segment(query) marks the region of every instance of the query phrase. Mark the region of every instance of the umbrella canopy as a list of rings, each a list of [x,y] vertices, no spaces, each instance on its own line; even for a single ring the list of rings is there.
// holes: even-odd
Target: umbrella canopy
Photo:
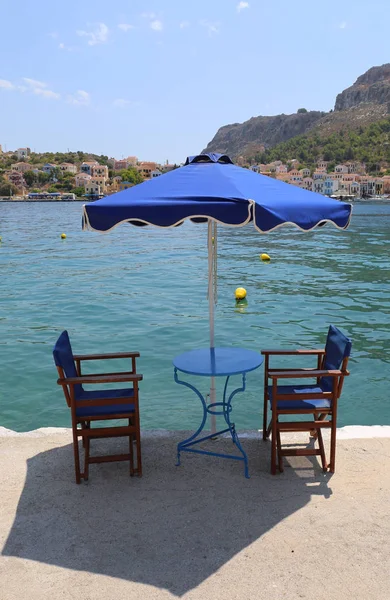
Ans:
[[[226,225],[240,227],[251,221],[260,232],[269,232],[282,225],[292,224],[307,232],[323,222],[330,222],[337,227],[344,229],[348,226],[351,215],[351,206],[315,193],[299,188],[234,165],[228,156],[219,154],[205,154],[187,158],[185,166],[131,188],[85,206],[83,220],[84,228],[105,232],[124,222],[153,225],[161,227],[172,227],[180,224],[186,219],[203,221],[208,219]]]

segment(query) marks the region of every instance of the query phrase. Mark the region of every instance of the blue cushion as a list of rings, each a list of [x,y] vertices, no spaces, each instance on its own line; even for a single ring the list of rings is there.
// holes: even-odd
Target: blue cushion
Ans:
[[[56,343],[53,350],[53,355],[55,364],[64,370],[66,377],[76,377],[78,376],[73,356],[73,354],[67,330],[64,330],[61,334]],[[75,384],[74,388],[76,396],[81,393],[83,387],[79,384]]]
[[[281,410],[284,409],[289,409],[293,410],[298,409],[323,409],[332,407],[329,398],[319,399],[310,399],[310,393],[322,393],[323,391],[318,385],[286,385],[284,386],[277,386],[278,394],[308,394],[308,398],[304,400],[279,400],[277,403],[277,408]],[[268,391],[271,409],[272,409],[272,386],[268,386]]]
[[[330,325],[325,347],[325,359],[323,368],[327,370],[339,370],[341,367],[343,359],[350,356],[352,343],[350,339],[344,335],[341,331],[334,326]],[[323,391],[332,391],[333,383],[334,378],[330,377],[321,378],[321,387]]]
[[[121,404],[117,405],[109,404],[103,406],[77,407],[77,401],[76,402],[76,417],[98,416],[102,416],[102,417],[114,414],[133,413],[135,409],[134,404]],[[99,399],[111,399],[118,398],[133,397],[134,393],[133,389],[113,389],[109,390],[98,390],[88,391],[82,390],[81,394],[76,397],[78,401],[85,401]]]

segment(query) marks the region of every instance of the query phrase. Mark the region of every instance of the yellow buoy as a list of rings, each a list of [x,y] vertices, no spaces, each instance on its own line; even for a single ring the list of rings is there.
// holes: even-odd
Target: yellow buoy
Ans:
[[[2,239],[0,235],[0,244],[2,241]]]
[[[66,234],[64,233],[62,233],[60,237],[62,238],[60,239],[66,239]]]
[[[271,260],[270,256],[267,254],[266,253],[262,253],[260,256],[261,260],[265,262],[267,262]]]
[[[235,290],[235,296],[236,300],[242,300],[247,297],[246,296],[247,293],[245,288],[241,287],[240,287]]]

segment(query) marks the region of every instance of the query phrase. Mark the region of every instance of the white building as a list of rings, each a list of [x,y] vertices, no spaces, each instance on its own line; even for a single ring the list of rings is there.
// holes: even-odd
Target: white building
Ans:
[[[89,183],[91,179],[91,176],[86,173],[78,173],[75,177],[75,182],[77,187],[85,187],[85,185]]]
[[[18,148],[16,152],[18,160],[27,160],[29,153],[29,149],[27,148]]]
[[[352,181],[350,185],[350,193],[359,197],[361,193],[360,187],[360,183],[356,181]]]
[[[11,165],[11,169],[19,172],[24,173],[27,171],[31,170],[31,165],[27,163],[23,162],[19,162]]]
[[[313,173],[313,177],[312,175],[314,181],[321,180],[325,180],[327,177],[327,175],[325,171],[321,171],[317,170]]]
[[[96,184],[91,182],[88,182],[85,186],[85,191],[87,195],[96,196],[101,196],[102,194],[102,192],[99,185]]]
[[[334,171],[336,172],[334,173],[338,173],[347,174],[348,172],[348,168],[346,165],[338,164],[340,165],[336,165]]]
[[[317,166],[318,170],[327,170],[328,162],[329,161],[327,161],[322,160],[317,162]]]
[[[330,196],[334,194],[339,188],[339,181],[331,178],[327,177],[324,181],[323,191],[324,195]]]
[[[313,191],[322,194],[324,194],[324,180],[322,179],[318,179],[313,181]]]
[[[71,163],[61,163],[59,166],[59,168],[63,173],[68,172],[74,174],[78,173],[77,172],[77,166]]]

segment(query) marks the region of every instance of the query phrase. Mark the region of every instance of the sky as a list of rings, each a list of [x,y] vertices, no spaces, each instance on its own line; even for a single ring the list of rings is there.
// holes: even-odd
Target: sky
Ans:
[[[327,111],[333,108],[336,95],[351,84],[367,69],[390,61],[390,0],[329,0],[325,2],[303,0],[271,2],[260,0],[126,0],[112,3],[106,0],[53,2],[46,0],[22,0],[13,3],[2,0],[0,48],[0,144],[8,150],[27,146],[36,152],[78,150],[122,158],[133,154],[141,160],[183,162],[186,156],[200,152],[223,125],[244,121],[254,116],[296,112],[298,108]]]

